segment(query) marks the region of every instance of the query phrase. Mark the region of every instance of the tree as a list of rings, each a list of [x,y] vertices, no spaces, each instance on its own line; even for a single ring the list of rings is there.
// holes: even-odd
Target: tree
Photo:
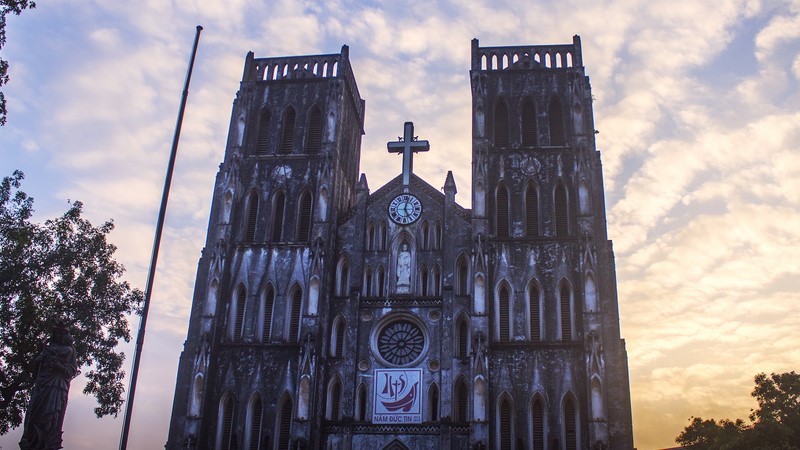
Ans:
[[[0,0],[0,51],[6,42],[5,24],[6,26],[6,17],[10,12],[18,16],[24,9],[31,8],[35,8],[35,2],[28,0]],[[8,83],[9,79],[8,73],[9,63],[0,57],[0,87]],[[7,113],[6,102],[4,94],[0,90],[0,126],[5,125]]]
[[[749,416],[753,424],[747,425],[740,418],[733,421],[725,419],[718,422],[713,419],[705,420],[694,416],[689,424],[676,439],[676,442],[686,448],[700,450],[800,450],[800,375],[793,371],[787,373],[766,375],[762,372],[755,377],[755,387],[751,395],[756,398],[759,407]]]
[[[60,319],[66,321],[74,338],[79,367],[86,368],[87,385],[82,392],[96,396],[98,404],[94,411],[98,417],[119,412],[123,401],[124,353],[114,350],[120,339],[130,341],[127,314],[138,312],[143,297],[142,292],[121,279],[125,268],[113,259],[116,247],[107,241],[107,235],[114,227],[110,220],[97,227],[81,217],[82,203],[72,202],[64,215],[41,224],[32,223],[33,199],[19,189],[24,174],[16,170],[11,177],[4,177],[0,186],[0,435],[21,424],[35,376],[32,370],[32,361],[45,345],[53,324]]]

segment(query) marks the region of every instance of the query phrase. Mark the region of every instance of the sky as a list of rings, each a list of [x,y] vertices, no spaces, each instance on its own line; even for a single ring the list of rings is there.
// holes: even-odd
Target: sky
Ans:
[[[415,172],[434,186],[443,186],[447,169],[454,171],[458,203],[470,208],[470,39],[478,37],[482,46],[570,43],[575,33],[582,37],[584,66],[591,79],[598,150],[602,152],[609,238],[614,241],[622,334],[627,343],[636,447],[643,449],[670,447],[691,416],[745,419],[756,402],[750,397],[754,374],[800,370],[800,100],[800,0],[569,0],[357,1],[143,0],[132,2],[97,0],[40,0],[36,9],[8,18],[8,42],[1,53],[10,63],[11,82],[4,88],[9,104],[8,124],[0,129],[0,174],[5,177],[18,168],[27,174],[22,189],[35,198],[36,221],[63,214],[70,200],[84,201],[85,215],[97,225],[112,217],[116,226],[110,237],[133,285],[144,288],[163,181],[195,27],[204,26],[191,85],[167,217],[136,398],[129,449],[163,449],[168,428],[178,359],[185,339],[197,263],[204,241],[215,174],[223,158],[233,102],[248,50],[258,57],[339,52],[345,43],[367,111],[361,165],[373,192],[400,172],[400,157],[386,155],[386,142],[402,134],[403,121],[412,120],[421,139],[429,139],[432,151],[415,156]],[[122,418],[93,418],[94,399],[80,394],[86,381],[78,377],[72,384],[64,431],[64,446],[69,449],[109,449],[118,447]],[[0,447],[15,448],[21,429],[0,438]]]

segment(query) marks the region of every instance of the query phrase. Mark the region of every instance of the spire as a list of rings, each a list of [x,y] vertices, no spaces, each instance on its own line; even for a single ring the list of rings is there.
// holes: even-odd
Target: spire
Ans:
[[[445,193],[450,193],[454,194],[457,193],[457,190],[452,171],[448,171],[447,174],[445,182],[444,189]]]

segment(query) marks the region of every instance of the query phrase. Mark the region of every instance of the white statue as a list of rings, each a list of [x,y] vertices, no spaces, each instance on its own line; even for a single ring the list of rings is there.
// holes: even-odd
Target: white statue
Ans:
[[[397,265],[397,286],[396,293],[410,293],[411,255],[408,249],[408,245],[404,243],[402,246],[398,256]]]

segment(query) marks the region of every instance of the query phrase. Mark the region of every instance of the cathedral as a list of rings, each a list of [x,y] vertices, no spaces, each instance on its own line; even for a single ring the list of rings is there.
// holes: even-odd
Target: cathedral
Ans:
[[[457,184],[451,172],[442,175],[443,186],[430,184],[413,173],[413,156],[432,147],[414,134],[413,122],[403,124],[402,136],[376,151],[402,154],[402,173],[373,191],[359,168],[365,109],[345,45],[338,54],[257,58],[249,52],[233,107],[227,146],[215,183],[206,243],[199,262],[187,338],[180,360],[166,449],[393,449],[477,449],[522,450],[633,449],[632,424],[626,348],[620,334],[613,249],[607,235],[601,160],[595,144],[591,88],[583,66],[580,37],[567,44],[481,47],[475,38],[471,48],[472,133],[472,199],[466,207],[455,202]]]

